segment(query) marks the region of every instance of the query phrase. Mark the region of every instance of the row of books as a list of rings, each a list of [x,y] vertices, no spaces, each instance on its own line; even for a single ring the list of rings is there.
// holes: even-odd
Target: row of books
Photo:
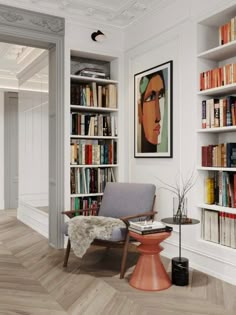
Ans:
[[[117,88],[115,84],[99,85],[98,84],[98,87],[96,82],[92,82],[91,84],[72,84],[71,87],[71,104],[74,105],[87,106],[98,107],[117,108]]]
[[[215,172],[214,171],[213,176],[207,176],[205,180],[205,202],[208,204],[215,204],[220,206],[236,208],[236,173],[226,172]]]
[[[71,178],[70,176],[71,184],[71,194],[82,194],[101,193],[104,191],[106,183],[109,182],[114,182],[116,181],[114,172],[113,168],[71,168]]]
[[[219,45],[223,45],[235,40],[236,40],[236,17],[233,17],[229,22],[223,25],[219,26]]]
[[[202,146],[201,148],[202,162],[202,166],[205,167],[236,167],[236,143],[229,142],[231,143],[225,143],[214,145]]]
[[[208,89],[219,87],[230,84],[235,83],[236,83],[236,64],[227,64],[227,65],[202,72],[200,74],[200,91],[202,91]]]
[[[71,145],[70,163],[73,165],[84,165],[88,164],[89,165],[112,164],[117,164],[117,142],[113,140],[104,141],[102,140],[77,140],[73,139]]]
[[[83,135],[92,136],[117,136],[117,126],[116,117],[114,116],[102,114],[83,114],[75,112],[72,112],[70,118],[71,116],[71,134],[74,135],[80,135],[85,136]]]
[[[207,128],[211,128],[229,126],[236,125],[236,97],[234,96],[229,96],[224,98],[220,99],[217,98],[205,100],[202,101],[202,127],[203,129]]]
[[[236,248],[236,214],[215,211],[211,210],[203,209],[202,212],[202,217],[201,221],[202,227],[202,237],[204,240],[213,242],[233,248]]]
[[[146,221],[129,221],[129,230],[138,234],[144,235],[156,233],[166,232],[170,232],[174,229],[171,227],[167,226],[161,222],[157,221],[148,221],[144,220]]]
[[[101,196],[97,196],[95,197],[72,197],[71,200],[71,210],[73,211],[77,210],[84,209],[83,213],[79,213],[78,211],[78,215],[96,215],[97,213],[97,209],[100,205],[101,201]],[[89,209],[91,210],[86,210]]]

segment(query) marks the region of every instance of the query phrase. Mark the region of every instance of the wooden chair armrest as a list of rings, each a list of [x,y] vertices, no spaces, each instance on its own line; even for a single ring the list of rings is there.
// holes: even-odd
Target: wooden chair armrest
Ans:
[[[128,223],[129,220],[142,217],[149,216],[153,217],[157,212],[155,211],[151,211],[143,213],[130,216],[120,217],[119,219],[123,221],[126,225],[129,225],[129,221]]]
[[[83,214],[84,212],[88,211],[93,213],[93,215],[97,215],[99,208],[100,207],[92,207],[94,208],[89,208],[74,210],[63,211],[62,214],[64,214],[68,216],[69,218],[73,218],[74,217],[79,213]]]

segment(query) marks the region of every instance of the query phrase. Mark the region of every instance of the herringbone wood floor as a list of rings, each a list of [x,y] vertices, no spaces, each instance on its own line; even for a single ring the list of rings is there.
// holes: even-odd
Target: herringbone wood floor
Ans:
[[[120,280],[118,275],[119,269],[120,253],[117,249],[106,252],[102,249],[94,248],[87,253],[82,261],[72,254],[69,261],[69,266],[66,270],[62,268],[63,250],[56,250],[49,247],[46,239],[17,220],[13,211],[1,211],[0,216],[0,314],[6,315],[15,314],[25,315],[29,314],[60,315],[68,314],[79,315],[109,314],[114,315],[126,315],[130,314],[141,315],[206,315],[236,315],[236,287],[196,271],[191,271],[191,284],[187,287],[177,287],[173,286],[167,290],[159,292],[145,292],[129,287],[128,280],[138,255],[134,250],[129,254],[129,269],[125,279]],[[169,269],[169,262],[166,258],[163,263]]]

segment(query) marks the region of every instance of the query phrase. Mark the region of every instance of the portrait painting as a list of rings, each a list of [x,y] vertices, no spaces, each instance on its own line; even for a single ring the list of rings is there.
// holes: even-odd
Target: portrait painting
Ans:
[[[167,158],[172,158],[172,77],[173,61],[169,61],[144,71],[138,73],[134,75],[134,96],[135,134],[134,148],[135,152],[135,157],[140,158],[138,157]]]

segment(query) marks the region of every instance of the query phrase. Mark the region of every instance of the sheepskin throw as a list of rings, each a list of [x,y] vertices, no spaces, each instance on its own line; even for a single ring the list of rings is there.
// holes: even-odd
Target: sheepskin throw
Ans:
[[[94,239],[110,240],[112,233],[114,227],[122,228],[126,227],[124,223],[121,219],[99,216],[77,216],[73,218],[68,222],[68,234],[71,242],[71,246],[76,256],[81,258],[85,253]]]

